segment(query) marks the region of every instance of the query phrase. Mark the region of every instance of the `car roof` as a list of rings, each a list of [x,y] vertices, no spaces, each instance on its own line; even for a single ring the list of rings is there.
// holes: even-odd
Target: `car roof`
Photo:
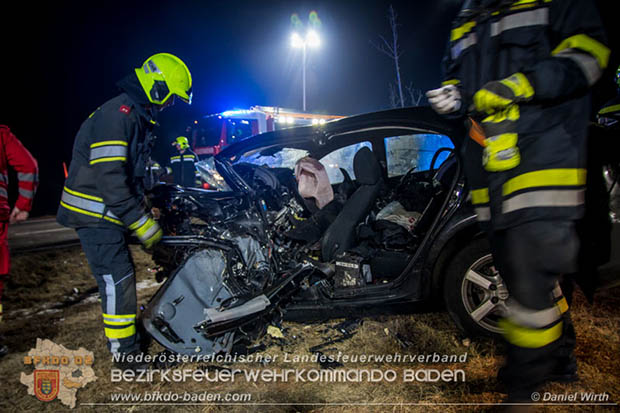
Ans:
[[[464,134],[464,127],[462,122],[448,119],[437,115],[430,107],[422,106],[393,109],[351,116],[318,125],[288,128],[251,136],[226,147],[217,157],[231,158],[248,151],[263,147],[287,145],[305,147],[309,149],[329,144],[332,139],[350,134],[362,135],[375,134],[378,130],[386,137],[394,132],[393,136],[402,135],[404,131],[427,133],[437,133],[448,136],[456,146],[461,144]]]

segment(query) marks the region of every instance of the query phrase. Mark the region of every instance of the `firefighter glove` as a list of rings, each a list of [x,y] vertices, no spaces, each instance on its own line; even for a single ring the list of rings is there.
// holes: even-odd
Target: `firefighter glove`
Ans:
[[[142,243],[146,248],[152,248],[155,244],[161,240],[163,234],[161,229],[158,223],[154,219],[147,215],[145,215],[130,226],[129,229],[134,231],[134,235],[138,237]]]
[[[458,111],[461,107],[461,94],[458,88],[454,85],[448,85],[437,89],[427,91],[426,95],[433,109],[440,114],[449,114]]]
[[[502,80],[488,82],[483,88],[476,92],[473,98],[475,110],[481,113],[492,114],[509,106],[514,103],[524,102],[531,100],[534,95],[534,90],[528,79],[523,73],[518,72]]]

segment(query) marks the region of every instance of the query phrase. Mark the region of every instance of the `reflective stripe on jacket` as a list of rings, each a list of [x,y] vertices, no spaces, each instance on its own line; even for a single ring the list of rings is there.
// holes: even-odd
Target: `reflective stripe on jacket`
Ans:
[[[461,117],[470,106],[474,94],[488,82],[503,79],[517,72],[523,72],[534,88],[535,94],[531,101],[519,104],[516,119],[511,119],[521,157],[520,165],[501,172],[488,172],[483,169],[481,147],[472,140],[466,141],[463,150],[466,172],[471,189],[472,200],[480,221],[496,229],[507,228],[524,222],[541,219],[578,219],[584,213],[584,195],[586,180],[586,165],[585,148],[589,111],[589,88],[600,76],[608,61],[609,50],[606,46],[601,23],[593,2],[589,0],[521,0],[517,1],[497,1],[495,8],[475,10],[467,15],[461,15],[453,26],[448,50],[444,59],[444,84],[456,84],[463,94]]]

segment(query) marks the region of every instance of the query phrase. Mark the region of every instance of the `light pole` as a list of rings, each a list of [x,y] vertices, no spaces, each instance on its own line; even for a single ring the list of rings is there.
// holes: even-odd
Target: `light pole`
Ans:
[[[306,74],[307,48],[318,48],[320,45],[320,39],[317,32],[313,30],[309,30],[306,34],[305,39],[296,32],[293,33],[291,37],[291,44],[293,48],[302,48],[302,84],[303,106],[303,111],[306,112]]]

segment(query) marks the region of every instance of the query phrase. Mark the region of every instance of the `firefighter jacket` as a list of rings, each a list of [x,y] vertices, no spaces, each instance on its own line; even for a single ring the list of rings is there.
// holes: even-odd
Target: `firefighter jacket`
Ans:
[[[10,209],[8,201],[8,167],[10,166],[17,172],[18,184],[18,197],[14,206],[23,211],[31,211],[32,203],[38,184],[38,168],[37,161],[15,136],[11,132],[9,128],[0,124],[0,222],[4,222],[8,220],[10,213]]]
[[[156,123],[146,109],[127,93],[123,93],[102,105],[85,120],[78,131],[74,145],[72,159],[57,215],[57,221],[62,225],[75,228],[86,227],[109,227],[122,229],[135,226],[143,219],[148,218],[143,204],[146,167],[150,152],[151,129]]]
[[[195,162],[197,162],[198,158],[195,153],[188,149],[183,152],[177,151],[170,157],[170,167],[172,171],[174,182],[174,184],[184,187],[196,187],[196,181],[200,176],[195,167]]]
[[[606,46],[600,18],[591,0],[530,0],[508,1],[492,1],[474,2],[474,8],[462,12],[454,23],[444,63],[444,85],[455,84],[460,90],[463,101],[458,116],[466,116],[472,107],[472,98],[487,82],[505,79],[521,72],[533,87],[534,95],[527,101],[515,104],[516,111],[496,120],[507,133],[515,134],[521,159],[517,166],[491,173],[482,167],[483,147],[471,140],[466,140],[462,148],[472,201],[480,222],[488,229],[502,229],[539,219],[578,219],[583,215],[586,178],[586,134],[590,110],[589,89],[599,78],[608,62],[609,50]]]

